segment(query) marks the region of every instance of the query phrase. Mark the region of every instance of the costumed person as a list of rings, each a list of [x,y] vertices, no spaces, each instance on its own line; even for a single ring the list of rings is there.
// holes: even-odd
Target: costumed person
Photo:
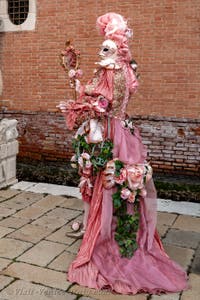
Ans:
[[[78,166],[81,178],[80,187],[84,202],[87,203],[86,209],[83,240],[76,258],[69,267],[67,279],[71,282],[97,289],[106,289],[123,294],[134,294],[143,292],[155,294],[181,291],[187,289],[187,277],[185,271],[175,262],[171,260],[165,252],[156,229],[156,193],[152,178],[152,169],[148,162],[146,149],[142,142],[138,129],[134,125],[132,120],[126,114],[126,107],[131,95],[136,91],[138,84],[136,73],[136,63],[132,60],[128,45],[128,40],[132,34],[125,20],[120,14],[108,13],[97,18],[97,26],[105,40],[99,53],[101,60],[92,80],[85,86],[78,85],[80,94],[77,100],[61,103],[60,107],[66,118],[68,128],[72,129],[76,125],[80,126],[75,136],[73,144],[75,151],[72,161]]]

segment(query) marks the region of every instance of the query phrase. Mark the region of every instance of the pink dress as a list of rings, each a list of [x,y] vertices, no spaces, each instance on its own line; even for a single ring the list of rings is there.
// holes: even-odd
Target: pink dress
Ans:
[[[116,218],[113,214],[113,205],[112,194],[116,188],[104,189],[102,181],[103,173],[99,172],[95,179],[93,191],[90,200],[90,209],[87,227],[83,240],[76,258],[71,264],[66,278],[71,282],[84,286],[97,289],[108,289],[123,294],[134,294],[144,292],[154,294],[162,292],[175,292],[183,290],[187,288],[187,277],[185,271],[175,262],[170,259],[164,250],[156,229],[156,191],[152,180],[148,181],[146,187],[147,195],[140,198],[140,221],[137,236],[138,249],[133,254],[131,258],[123,257],[120,255],[118,245],[114,237],[116,225]],[[113,154],[113,158],[117,158],[127,164],[140,164],[146,162],[146,149],[142,142],[138,129],[136,127],[133,135],[129,129],[123,126],[122,121],[125,117],[125,112],[126,105],[132,93],[136,88],[138,84],[134,73],[127,63],[121,63],[121,69],[107,69],[102,67],[82,93],[80,103],[84,98],[101,95],[107,99],[112,105],[109,116],[103,120],[105,129],[104,138],[108,136],[112,139],[114,145]],[[135,204],[129,203],[128,209]]]

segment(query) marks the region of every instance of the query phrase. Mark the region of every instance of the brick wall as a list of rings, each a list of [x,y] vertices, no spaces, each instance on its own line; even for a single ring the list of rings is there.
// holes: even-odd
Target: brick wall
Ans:
[[[140,128],[144,143],[147,147],[148,151],[148,156],[155,171],[160,172],[184,174],[200,174],[200,120],[183,118],[182,119],[169,117],[138,116],[134,118]]]
[[[141,127],[144,139],[149,143],[149,149],[151,157],[156,168],[167,170],[181,170],[197,172],[199,162],[195,146],[199,137],[199,123],[193,120],[199,118],[200,110],[200,81],[199,62],[200,39],[199,14],[200,2],[196,0],[177,1],[173,0],[107,1],[68,1],[64,0],[54,1],[37,1],[37,12],[36,29],[31,31],[0,33],[0,59],[3,82],[3,93],[0,97],[0,106],[2,110],[12,111],[14,116],[18,117],[21,135],[20,142],[20,157],[27,156],[37,159],[47,159],[66,158],[70,152],[69,141],[72,134],[65,131],[63,118],[55,113],[55,106],[63,99],[71,98],[72,94],[66,83],[66,76],[59,65],[58,54],[63,48],[66,39],[70,37],[81,52],[82,58],[81,63],[84,74],[83,84],[91,77],[95,62],[98,58],[97,53],[102,40],[95,28],[95,21],[98,16],[109,11],[114,11],[123,15],[128,18],[130,27],[134,29],[134,38],[130,45],[134,57],[139,64],[140,82],[140,87],[138,92],[130,103],[128,110],[130,114],[139,116],[143,123]],[[26,122],[26,130],[22,127]]]
[[[135,122],[140,129],[144,144],[148,147],[148,159],[156,172],[175,173],[193,175],[198,175],[200,172],[200,120],[190,119],[185,119],[158,117],[134,116]],[[20,148],[19,158],[27,158],[40,161],[65,162],[70,159],[72,155],[71,142],[73,134],[65,129],[65,122],[62,116],[56,113],[36,112],[6,112],[3,117],[10,118],[16,118],[18,121],[19,140]]]
[[[20,151],[18,157],[21,158],[29,158],[34,160],[57,161],[61,160],[63,161],[68,160],[72,157],[71,140],[73,134],[67,130],[66,131],[65,122],[62,116],[58,114],[51,112],[48,113],[44,112],[32,112],[22,111],[17,112],[13,111],[14,112],[8,112],[1,115],[0,113],[0,118],[4,116],[6,118],[12,118],[18,120],[18,124],[17,128],[19,133],[19,139]]]

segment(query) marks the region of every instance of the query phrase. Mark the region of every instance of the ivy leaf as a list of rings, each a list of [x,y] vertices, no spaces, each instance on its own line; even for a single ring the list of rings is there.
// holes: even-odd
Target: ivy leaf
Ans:
[[[122,169],[124,165],[122,161],[118,160],[116,160],[115,163],[115,176],[117,176],[117,178],[120,174],[121,167]]]
[[[114,207],[115,209],[119,209],[122,205],[121,196],[119,195],[121,195],[120,191],[118,191],[112,195]]]
[[[113,204],[114,202],[114,206],[117,210],[118,209],[121,207],[121,202],[119,198],[115,198]]]
[[[125,241],[125,246],[127,247],[131,245],[132,244],[132,240],[128,239]]]

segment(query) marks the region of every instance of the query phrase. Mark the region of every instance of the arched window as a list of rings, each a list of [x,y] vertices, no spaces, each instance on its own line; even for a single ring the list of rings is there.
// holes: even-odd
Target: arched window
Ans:
[[[36,21],[36,0],[0,0],[0,32],[16,31],[33,30],[35,29]]]
[[[20,25],[20,24],[24,23],[28,16],[29,8],[29,0],[25,1],[17,0],[8,0],[8,14],[10,19],[12,23],[16,25]]]

